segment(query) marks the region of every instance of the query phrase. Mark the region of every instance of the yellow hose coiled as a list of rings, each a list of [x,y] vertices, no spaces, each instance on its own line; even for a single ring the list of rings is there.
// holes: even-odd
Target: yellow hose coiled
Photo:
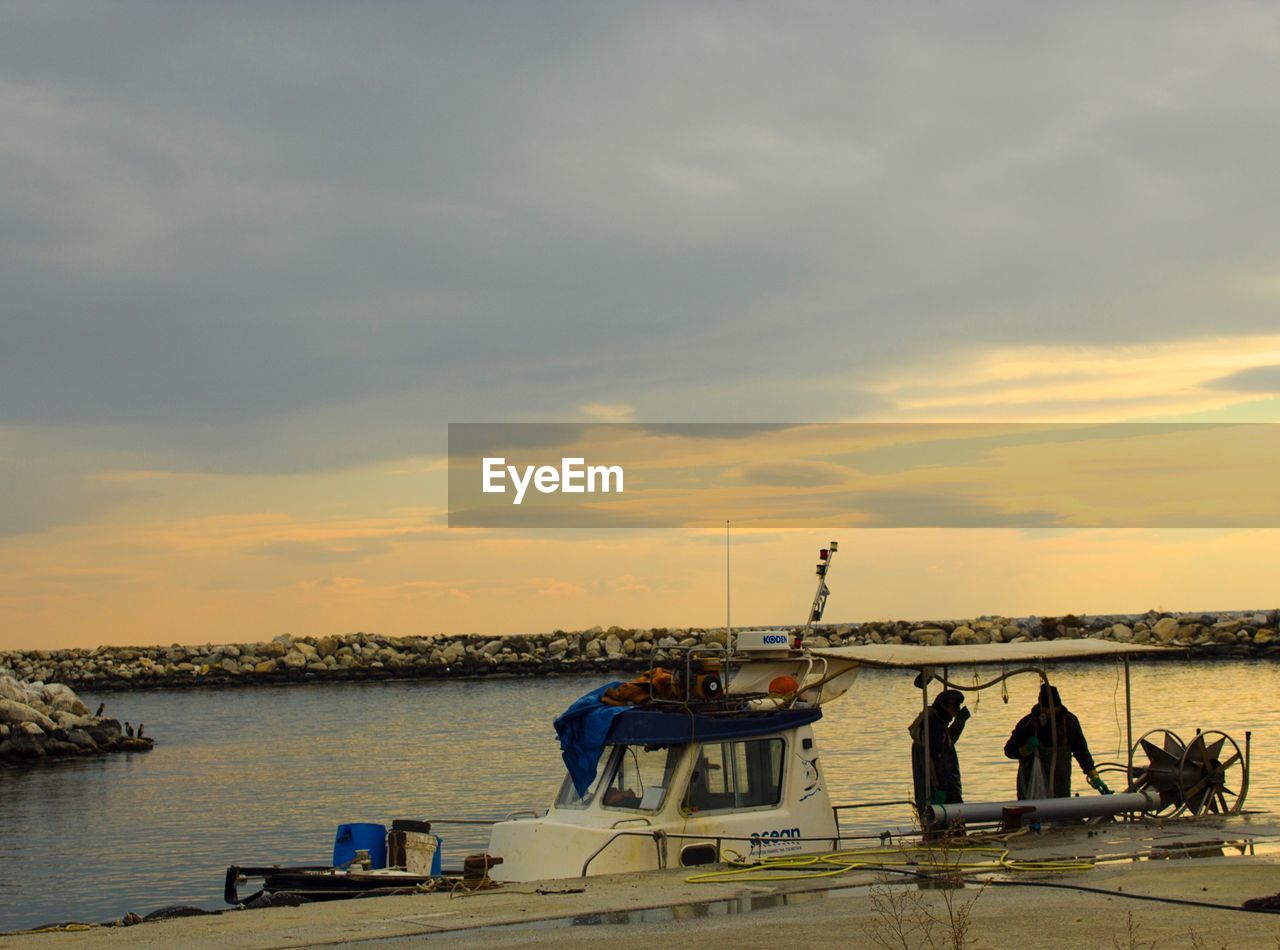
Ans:
[[[752,881],[776,881],[834,877],[859,869],[907,868],[962,873],[987,871],[1042,872],[1068,872],[1094,869],[1092,860],[1054,861],[1022,861],[1010,857],[1007,840],[1019,833],[980,840],[948,842],[945,847],[931,847],[923,844],[843,850],[822,854],[764,857],[757,862],[731,861],[728,869],[695,874],[685,879],[689,883],[721,883],[746,878]],[[794,869],[814,868],[804,874]],[[976,861],[967,858],[984,856]]]

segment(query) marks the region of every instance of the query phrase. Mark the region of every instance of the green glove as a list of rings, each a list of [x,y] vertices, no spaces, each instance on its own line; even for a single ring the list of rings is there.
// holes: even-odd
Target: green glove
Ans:
[[[1104,795],[1109,795],[1113,793],[1101,778],[1096,769],[1088,773],[1089,784],[1096,790]]]
[[[1037,736],[1032,735],[1027,741],[1022,748],[1023,753],[1028,756],[1034,754],[1040,745],[1040,741]]]
[[[939,805],[945,804],[946,794],[942,789],[932,792],[931,799],[932,804]]]

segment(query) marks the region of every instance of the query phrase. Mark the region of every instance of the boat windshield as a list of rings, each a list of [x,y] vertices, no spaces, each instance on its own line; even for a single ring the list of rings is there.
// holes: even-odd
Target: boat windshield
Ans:
[[[685,750],[685,746],[652,746],[628,745],[621,748],[608,773],[609,779],[603,791],[601,800],[604,807],[629,810],[656,811],[662,808],[676,768]]]
[[[555,808],[585,808],[593,801],[601,784],[603,776],[611,772],[611,766],[620,750],[616,747],[606,747],[603,751],[600,762],[597,763],[596,775],[585,795],[579,796],[571,776],[566,772],[565,776],[555,802]]]

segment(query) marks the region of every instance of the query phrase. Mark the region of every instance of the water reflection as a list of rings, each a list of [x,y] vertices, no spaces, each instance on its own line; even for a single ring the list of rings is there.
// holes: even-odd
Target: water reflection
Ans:
[[[549,803],[562,771],[550,720],[603,676],[459,683],[416,682],[90,695],[85,702],[107,701],[114,715],[146,723],[159,742],[151,754],[60,762],[36,769],[1,771],[0,930],[67,919],[99,920],[176,903],[218,906],[223,872],[232,863],[326,863],[337,823],[395,818],[490,817]],[[1274,703],[1280,672],[1271,664],[1244,661],[1225,663],[1164,663],[1133,666],[1134,734],[1164,726],[1190,737],[1197,727],[1223,729],[1241,742],[1251,728],[1261,764],[1252,770],[1249,807],[1275,809],[1280,799],[1267,751],[1280,748],[1280,712]],[[920,707],[910,673],[870,671],[815,725],[827,787],[834,802],[905,799],[911,790],[907,727]],[[1003,743],[1035,699],[1036,679],[1029,676],[1011,680],[1007,705],[997,687],[968,702],[975,712],[958,747],[968,800],[1001,799],[1013,796],[1016,764],[1003,756]],[[1124,691],[1121,670],[1108,664],[1060,668],[1053,677],[1069,707],[1079,716],[1096,759],[1124,760]],[[445,856],[451,860],[484,846],[488,830],[470,825],[443,828]],[[876,832],[903,819],[901,805],[883,810],[845,812],[843,826]],[[1077,770],[1074,790],[1088,791]]]
[[[867,885],[834,889],[770,894],[677,904],[673,906],[586,914],[486,927],[454,930],[439,934],[439,939],[455,942],[501,940],[503,935],[520,932],[582,926],[586,927],[694,921],[719,916],[735,915],[822,900],[839,896],[864,896],[871,890]],[[402,941],[402,937],[392,937],[388,941]]]

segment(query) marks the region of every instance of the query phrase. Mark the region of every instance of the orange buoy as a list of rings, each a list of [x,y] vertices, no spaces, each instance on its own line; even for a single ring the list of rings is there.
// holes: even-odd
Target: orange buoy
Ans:
[[[781,675],[774,678],[769,685],[769,693],[776,695],[784,695],[797,693],[799,685],[795,678],[789,675]]]

